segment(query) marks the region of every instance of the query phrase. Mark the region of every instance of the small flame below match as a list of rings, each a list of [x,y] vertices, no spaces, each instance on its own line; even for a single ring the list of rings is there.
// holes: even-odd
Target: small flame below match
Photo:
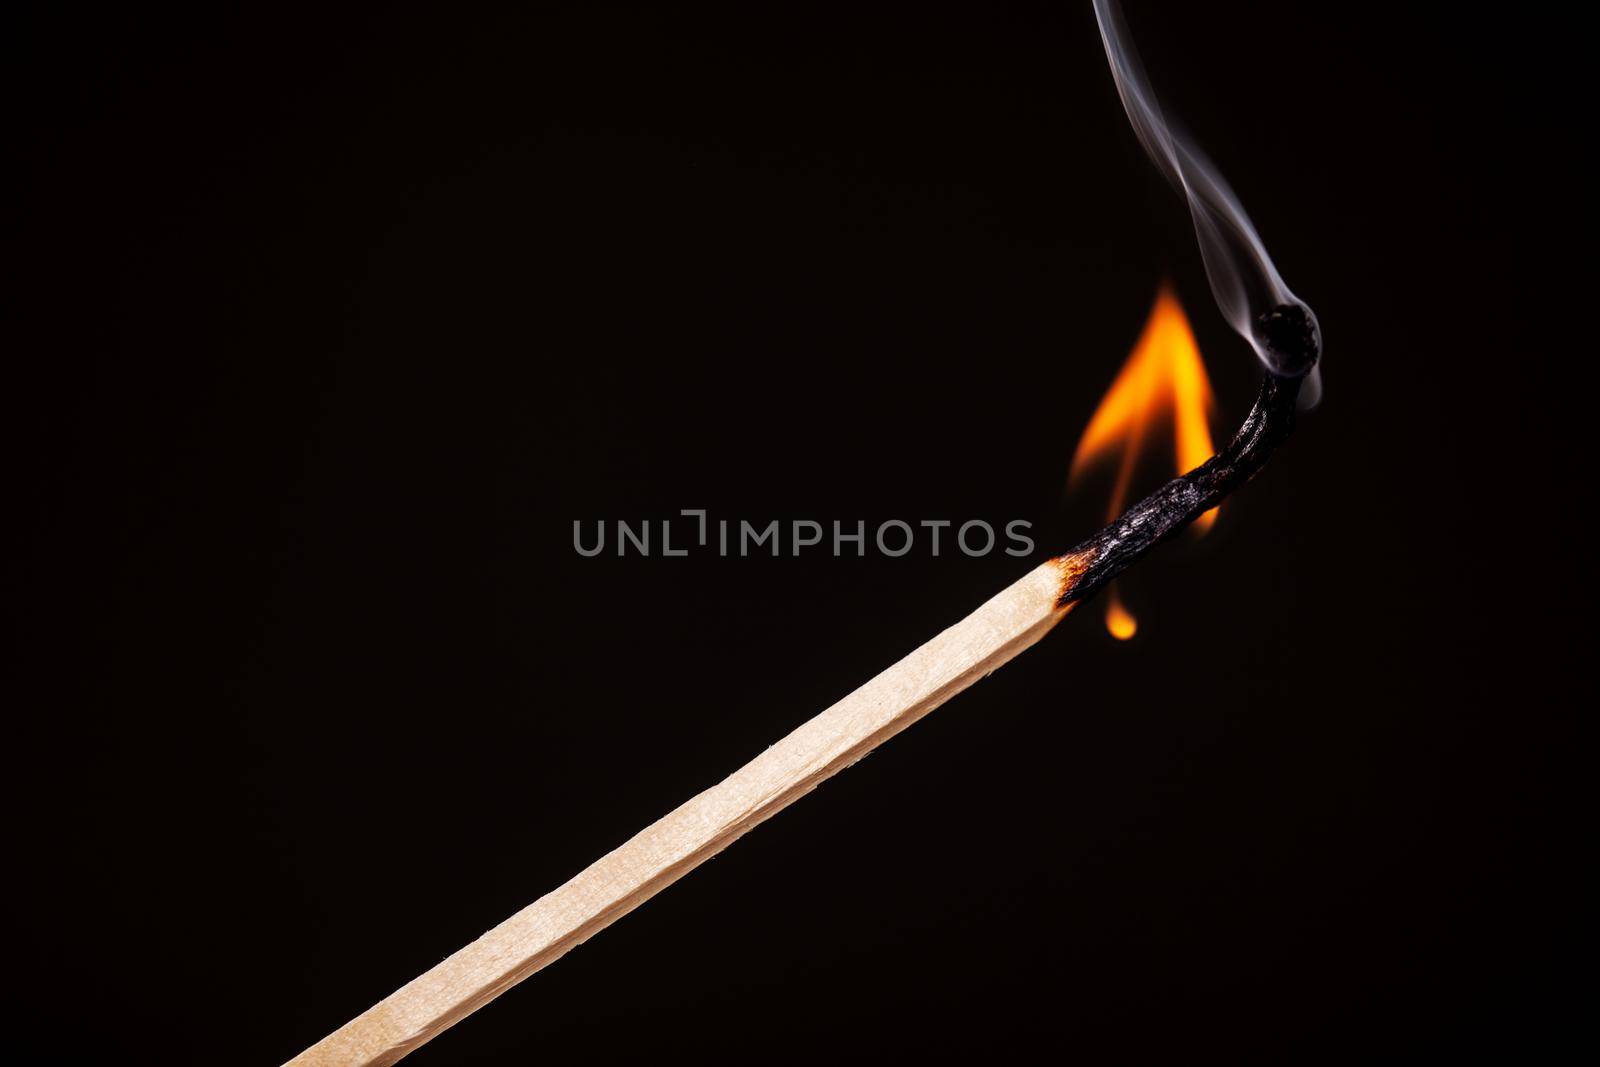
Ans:
[[[1069,484],[1076,484],[1084,472],[1116,458],[1117,473],[1107,511],[1108,521],[1122,514],[1138,462],[1152,445],[1150,438],[1164,420],[1170,424],[1177,473],[1188,472],[1216,454],[1207,421],[1213,405],[1212,391],[1190,323],[1170,285],[1161,285],[1142,334],[1090,420],[1078,444],[1070,467]],[[1138,625],[1113,585],[1107,592],[1106,627],[1120,641],[1134,637]],[[1216,521],[1215,508],[1195,520],[1193,529],[1202,534]]]
[[[1137,620],[1126,608],[1122,602],[1120,594],[1113,584],[1108,591],[1105,615],[1105,624],[1108,631],[1114,638],[1125,641],[1130,639],[1137,633],[1138,625]]]

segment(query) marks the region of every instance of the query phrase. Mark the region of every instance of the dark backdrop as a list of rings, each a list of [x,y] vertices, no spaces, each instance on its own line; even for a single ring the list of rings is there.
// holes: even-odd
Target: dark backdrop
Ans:
[[[19,204],[22,341],[7,360],[11,527],[24,544],[8,561],[18,903],[11,968],[32,990],[6,1028],[11,1062],[270,1064],[281,1061],[597,858],[976,605],[1028,565],[1010,557],[579,559],[572,520],[661,519],[695,506],[730,519],[1048,519],[1060,500],[1070,449],[1167,275],[1188,304],[1217,386],[1219,434],[1249,406],[1256,368],[1211,307],[1182,209],[1139,154],[1115,98],[1087,2],[869,11],[808,5],[537,11],[120,6],[39,13],[17,25],[19,161],[36,186]],[[1583,359],[1588,250],[1568,30],[1438,9],[1232,2],[1129,12],[1154,78],[1238,187],[1292,286],[1319,310],[1326,337],[1327,401],[1205,541],[1164,548],[1125,582],[1144,630],[1128,645],[1109,641],[1092,611],[645,907],[414,1056],[419,1065],[681,1055],[710,1062],[980,1052],[1108,1059],[1202,1053],[1293,1062],[1541,1050],[1591,1033],[1592,991],[1566,974],[1588,952],[1570,725],[1581,707],[1535,647],[1559,640],[1572,551],[1538,512],[1553,407]],[[1065,528],[1088,533],[1096,505],[1079,502]]]

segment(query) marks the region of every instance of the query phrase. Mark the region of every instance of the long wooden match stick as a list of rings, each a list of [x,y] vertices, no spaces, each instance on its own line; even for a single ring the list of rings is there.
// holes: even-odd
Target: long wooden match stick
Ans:
[[[1072,608],[1062,598],[1081,569],[1075,556],[1047,560],[965,618],[784,738],[718,785],[698,795],[580,873],[290,1061],[296,1067],[351,1067],[392,1063],[649,899],[755,827],[1038,641]]]
[[[968,616],[799,728],[718,785],[689,801],[577,875],[360,1015],[289,1062],[290,1067],[379,1067],[391,1064],[618,919],[829,778],[1040,640],[1066,613],[1159,542],[1164,541],[1255,474],[1293,427],[1295,399],[1302,379],[1267,375],[1255,405],[1228,448],[1201,467],[1167,484],[1075,549],[1045,561]]]

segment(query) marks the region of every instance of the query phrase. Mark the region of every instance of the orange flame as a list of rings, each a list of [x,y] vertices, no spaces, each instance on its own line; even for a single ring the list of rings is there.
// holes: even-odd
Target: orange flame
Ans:
[[[1087,425],[1071,462],[1069,482],[1076,482],[1084,471],[1114,456],[1118,461],[1117,474],[1107,512],[1108,521],[1122,514],[1138,460],[1145,451],[1150,430],[1162,420],[1170,420],[1177,472],[1183,473],[1201,464],[1215,453],[1207,421],[1213,405],[1212,390],[1190,324],[1171,287],[1164,283],[1160,288],[1142,334]],[[1137,619],[1127,610],[1114,587],[1108,590],[1106,617],[1107,631],[1123,641],[1137,633]],[[1215,522],[1216,508],[1196,518],[1193,527],[1202,534]]]
[[[1105,624],[1109,634],[1119,640],[1130,640],[1137,632],[1138,626],[1137,619],[1130,613],[1122,602],[1120,594],[1113,583],[1108,591],[1105,615]]]

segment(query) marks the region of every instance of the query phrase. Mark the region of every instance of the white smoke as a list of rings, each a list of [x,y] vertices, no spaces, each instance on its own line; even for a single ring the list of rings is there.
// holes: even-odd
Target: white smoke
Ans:
[[[1187,201],[1214,300],[1226,321],[1249,343],[1267,369],[1276,373],[1301,373],[1304,368],[1285,365],[1283,353],[1274,349],[1261,329],[1264,315],[1286,306],[1301,309],[1315,331],[1315,316],[1285,284],[1245,210],[1219,171],[1177,125],[1166,118],[1131,41],[1116,0],[1093,0],[1101,36],[1121,100],[1145,152]],[[1303,391],[1313,403],[1321,387],[1315,370]]]

